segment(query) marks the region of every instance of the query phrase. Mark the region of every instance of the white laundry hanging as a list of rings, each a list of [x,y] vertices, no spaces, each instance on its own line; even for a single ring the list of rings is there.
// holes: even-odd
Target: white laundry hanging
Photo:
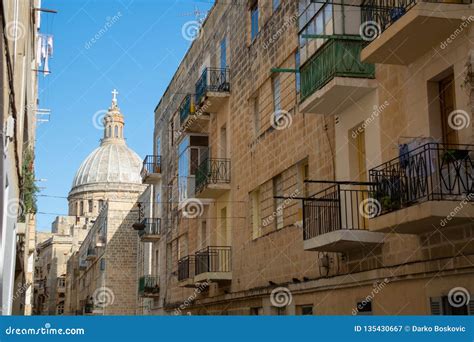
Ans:
[[[44,64],[43,72],[45,76],[50,74],[49,65],[49,58],[51,58],[53,54],[53,36],[51,35],[39,34],[37,40],[37,44],[36,57],[39,68]]]

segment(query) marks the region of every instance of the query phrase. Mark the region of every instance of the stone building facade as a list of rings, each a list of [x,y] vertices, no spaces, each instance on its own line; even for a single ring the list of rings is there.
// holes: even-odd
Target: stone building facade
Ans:
[[[307,1],[239,1],[231,3],[217,0],[155,109],[155,132],[150,166],[142,181],[153,186],[152,216],[161,220],[160,236],[151,242],[151,266],[159,280],[159,295],[155,295],[149,314],[376,314],[472,314],[473,272],[473,159],[471,54],[473,30],[466,13],[474,14],[471,3],[413,3],[396,22],[377,21],[377,13],[387,9],[370,1],[342,4],[320,4]],[[458,307],[451,302],[453,291],[461,290],[466,301]],[[366,30],[367,24],[375,25],[376,37]]]
[[[66,269],[67,261],[79,247],[91,226],[91,222],[87,218],[83,218],[72,216],[59,216],[52,224],[51,233],[44,238],[40,236],[36,244],[35,272],[34,305],[33,315],[61,315],[65,314],[66,287]]]
[[[34,249],[30,243],[34,240],[35,217],[34,194],[34,165],[35,135],[38,106],[38,93],[37,89],[38,77],[37,69],[39,62],[36,53],[38,46],[41,12],[32,10],[39,6],[40,0],[27,0],[23,1],[0,1],[0,15],[3,24],[0,29],[0,49],[1,53],[0,66],[0,79],[2,92],[0,96],[0,150],[2,154],[0,161],[0,224],[2,268],[0,272],[1,289],[0,298],[0,305],[3,315],[20,314],[29,314],[31,310],[31,295],[33,291],[33,255]]]

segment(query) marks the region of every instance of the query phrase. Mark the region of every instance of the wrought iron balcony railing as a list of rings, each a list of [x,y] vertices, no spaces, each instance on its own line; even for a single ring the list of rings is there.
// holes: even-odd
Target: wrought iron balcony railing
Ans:
[[[230,92],[229,72],[229,68],[205,68],[199,79],[196,83],[195,90],[196,92],[195,96],[196,104],[200,104],[207,92]]]
[[[466,4],[470,4],[472,0],[448,0],[450,1],[442,0],[363,0],[361,8],[361,23],[370,22],[375,22],[380,30],[381,33],[410,10],[415,5],[420,2],[443,3]]]
[[[143,276],[139,278],[139,282],[138,291],[140,295],[148,295],[155,294],[159,293],[159,281],[158,277],[147,275],[148,276]]]
[[[144,224],[144,229],[138,231],[138,235],[141,237],[150,236],[156,236],[161,235],[161,218],[146,218],[142,220],[142,224]]]
[[[231,247],[224,246],[226,247],[207,247],[201,250],[195,254],[195,276],[203,273],[212,272],[220,273],[221,272],[231,272]]]
[[[178,281],[182,281],[188,279],[190,279],[194,277],[194,268],[195,260],[193,255],[192,255],[181,258],[178,262]]]
[[[161,156],[155,155],[147,155],[143,162],[143,166],[141,171],[141,175],[144,179],[147,175],[157,173],[161,173]]]
[[[230,159],[216,158],[207,158],[200,164],[196,172],[195,185],[196,193],[199,193],[203,188],[209,184],[230,183],[231,165]]]
[[[449,145],[434,143],[428,143],[387,162],[369,171],[370,180],[374,183],[373,196],[380,204],[381,209],[379,215],[387,213],[425,201],[450,201],[460,201],[466,199],[470,199],[474,192],[473,155],[474,145]]]
[[[311,198],[303,199],[303,238],[306,240],[335,231],[344,230],[364,230],[368,228],[368,220],[370,213],[364,212],[364,208],[370,200],[370,183],[348,182],[335,182],[334,184],[310,197]]]
[[[180,120],[180,124],[183,125],[186,121],[189,116],[190,116],[191,112],[191,94],[187,94],[183,100],[180,106],[178,112],[179,110]]]
[[[360,53],[363,47],[363,40],[358,36],[335,36],[329,38],[300,69],[301,77],[301,99],[304,100],[322,87],[335,77],[371,78],[375,78],[375,68],[374,64],[366,63],[362,63],[360,59]]]

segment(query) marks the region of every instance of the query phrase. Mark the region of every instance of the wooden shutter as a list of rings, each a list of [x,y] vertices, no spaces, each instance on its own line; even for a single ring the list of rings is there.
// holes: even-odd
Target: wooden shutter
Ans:
[[[440,297],[431,297],[430,300],[430,305],[431,315],[442,315],[442,298]]]

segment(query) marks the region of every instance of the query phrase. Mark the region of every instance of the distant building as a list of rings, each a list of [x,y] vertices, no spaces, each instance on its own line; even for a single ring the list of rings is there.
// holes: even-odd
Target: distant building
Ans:
[[[137,277],[136,251],[138,240],[131,226],[138,220],[137,198],[146,188],[141,182],[140,174],[142,163],[138,155],[127,146],[124,136],[124,118],[117,103],[115,90],[111,106],[103,119],[104,131],[100,146],[91,153],[80,166],[73,181],[73,185],[68,197],[70,215],[83,219],[90,223],[87,231],[76,248],[72,248],[66,260],[61,261],[61,269],[65,278],[66,293],[64,314],[134,314],[136,309]],[[103,300],[104,296],[110,296],[114,300],[105,304]]]

